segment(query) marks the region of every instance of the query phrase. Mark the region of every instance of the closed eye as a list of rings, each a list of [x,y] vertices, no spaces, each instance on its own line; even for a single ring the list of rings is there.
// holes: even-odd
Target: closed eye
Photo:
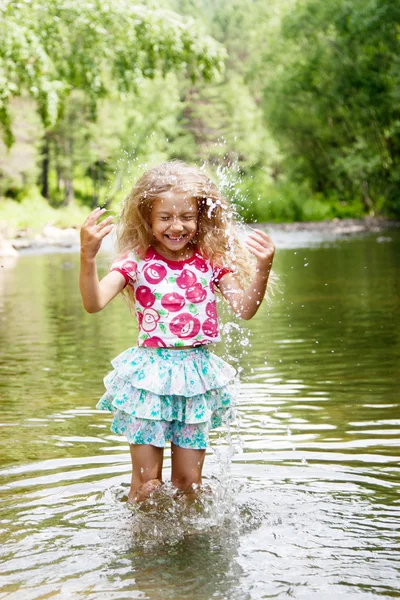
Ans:
[[[198,215],[185,215],[181,217],[181,220],[186,221],[191,221],[196,220],[197,216]],[[165,215],[161,215],[158,217],[160,221],[166,221],[171,220],[172,217],[170,216]]]

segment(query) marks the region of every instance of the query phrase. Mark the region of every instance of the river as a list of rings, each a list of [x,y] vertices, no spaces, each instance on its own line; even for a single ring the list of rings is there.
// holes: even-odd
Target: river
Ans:
[[[0,597],[15,600],[64,599],[247,600],[263,598],[327,599],[400,597],[399,573],[400,459],[399,359],[400,355],[400,234],[399,230],[338,237],[278,233],[275,267],[281,288],[250,322],[238,323],[220,302],[226,340],[215,350],[241,371],[238,424],[228,433],[214,433],[204,470],[208,490],[193,503],[175,497],[167,483],[164,494],[139,509],[129,507],[125,501],[130,475],[130,459],[126,442],[109,431],[110,415],[94,410],[113,357],[135,343],[136,327],[123,300],[118,298],[100,314],[88,315],[82,309],[78,287],[78,255],[74,253],[25,254],[16,259],[2,259],[0,282],[1,369],[0,374],[1,407],[0,448],[1,474]],[[103,254],[98,262],[104,273],[110,258]],[[170,464],[168,451],[165,462],[166,481]]]

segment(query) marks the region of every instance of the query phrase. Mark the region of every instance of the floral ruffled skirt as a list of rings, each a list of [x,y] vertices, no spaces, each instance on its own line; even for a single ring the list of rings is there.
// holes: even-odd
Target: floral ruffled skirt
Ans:
[[[206,449],[210,430],[223,424],[229,424],[234,418],[234,396],[229,384],[235,376],[235,370],[219,357],[213,354],[204,346],[191,349],[179,350],[164,348],[152,348],[136,347],[126,350],[112,361],[114,369],[104,379],[106,391],[97,404],[98,409],[111,411],[115,415],[110,429],[117,434],[125,435],[130,444],[150,444],[161,448],[171,441],[182,448]]]

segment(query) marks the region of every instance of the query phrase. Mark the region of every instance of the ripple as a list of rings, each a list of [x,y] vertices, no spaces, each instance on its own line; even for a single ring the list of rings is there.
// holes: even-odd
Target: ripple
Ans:
[[[166,451],[164,495],[141,507],[129,507],[125,500],[131,467],[127,444],[109,431],[110,417],[94,410],[111,357],[135,343],[135,326],[129,326],[125,306],[117,301],[107,308],[107,317],[82,313],[75,269],[58,268],[67,260],[77,268],[78,256],[25,256],[5,273],[2,312],[7,327],[0,343],[5,359],[0,368],[2,411],[0,433],[1,472],[0,502],[2,579],[0,597],[21,600],[48,598],[128,599],[134,598],[250,600],[269,597],[316,598],[387,598],[399,595],[399,563],[400,409],[396,374],[400,356],[397,334],[400,324],[396,290],[400,235],[394,232],[390,244],[374,244],[371,254],[371,236],[307,248],[290,247],[277,253],[276,267],[284,290],[252,320],[239,327],[226,309],[221,311],[227,343],[217,351],[231,356],[243,379],[239,390],[239,422],[227,435],[213,434],[213,449],[206,454],[205,479],[210,493],[200,496],[197,504],[179,497],[168,482],[171,454]]]

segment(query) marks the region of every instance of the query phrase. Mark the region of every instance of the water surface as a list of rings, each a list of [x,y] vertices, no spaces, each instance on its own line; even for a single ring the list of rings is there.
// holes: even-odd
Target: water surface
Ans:
[[[241,369],[240,423],[226,436],[215,433],[204,471],[211,491],[191,506],[173,497],[172,489],[140,511],[133,511],[124,502],[130,475],[130,461],[125,440],[109,432],[110,416],[93,409],[103,391],[102,380],[114,356],[135,343],[136,326],[120,298],[98,315],[85,314],[80,304],[77,254],[22,255],[17,261],[3,259],[0,280],[1,372],[0,459],[1,463],[0,542],[1,567],[0,598],[28,600],[49,598],[124,599],[138,598],[187,600],[282,598],[314,599],[358,597],[365,599],[399,597],[399,463],[400,429],[399,388],[400,323],[399,298],[400,238],[399,231],[328,240],[288,236],[280,238],[275,267],[281,278],[282,291],[250,321],[237,327],[227,309],[221,306],[226,338],[216,351]],[[102,254],[99,265],[105,271],[110,258]],[[165,460],[165,479],[170,465],[168,451]]]

